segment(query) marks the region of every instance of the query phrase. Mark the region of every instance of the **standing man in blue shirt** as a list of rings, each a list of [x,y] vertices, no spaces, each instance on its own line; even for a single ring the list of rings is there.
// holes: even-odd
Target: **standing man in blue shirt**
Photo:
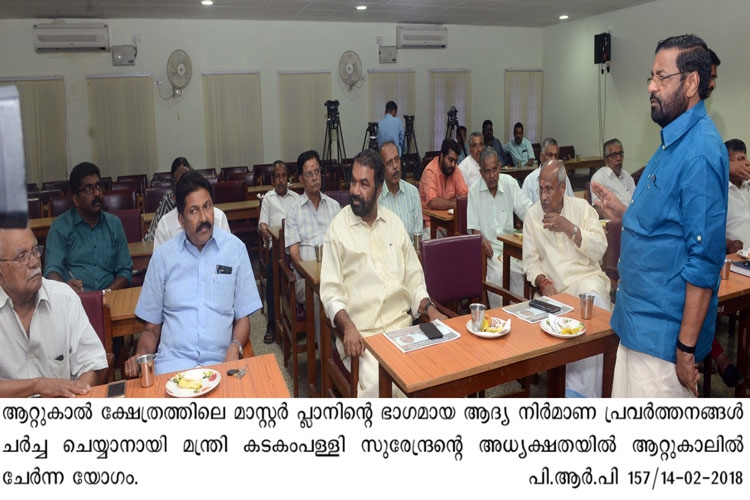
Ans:
[[[99,168],[92,163],[84,162],[75,166],[70,175],[69,182],[73,207],[56,218],[50,228],[46,241],[47,254],[45,264],[45,278],[65,282],[77,292],[126,288],[130,285],[132,277],[132,263],[124,230],[120,219],[116,216],[102,211],[104,190],[101,185]]]
[[[159,374],[243,358],[243,347],[248,343],[250,332],[249,315],[262,307],[246,247],[237,237],[214,227],[213,202],[208,181],[199,173],[191,171],[183,175],[176,187],[176,205],[180,223],[184,230],[155,250],[147,271],[144,284],[134,313],[146,322],[135,353],[125,364],[125,377],[137,376],[135,359],[139,356],[156,352],[155,373]]]
[[[695,363],[710,353],[718,305],[719,272],[725,255],[725,233],[728,187],[728,163],[726,149],[714,124],[707,115],[703,100],[707,97],[710,78],[711,60],[705,41],[694,35],[681,35],[658,42],[648,87],[652,120],[661,126],[661,144],[647,165],[623,218],[619,269],[621,278],[611,325],[620,338],[612,393],[612,397],[697,397],[698,372]],[[596,190],[603,206],[617,205],[615,197],[604,190]]]
[[[401,120],[396,117],[398,107],[394,101],[389,101],[386,103],[385,116],[378,123],[377,141],[379,149],[385,142],[394,142],[397,146],[399,155],[402,155],[404,148],[404,141],[405,135],[404,126]]]

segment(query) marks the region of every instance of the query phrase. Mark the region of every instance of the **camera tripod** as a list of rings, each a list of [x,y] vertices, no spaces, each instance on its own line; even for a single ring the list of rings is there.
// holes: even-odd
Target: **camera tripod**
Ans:
[[[334,130],[336,134],[336,153],[337,155],[335,164],[338,168],[342,163],[342,159],[346,158],[345,147],[338,109],[338,101],[326,101],[327,113],[327,118],[321,162],[323,185],[325,186],[326,175],[326,170],[335,163],[332,158],[332,148]]]
[[[378,129],[378,122],[368,122],[361,150],[365,150],[365,146],[367,143],[367,148],[372,150],[378,151],[377,135]],[[369,143],[367,142],[369,137]]]

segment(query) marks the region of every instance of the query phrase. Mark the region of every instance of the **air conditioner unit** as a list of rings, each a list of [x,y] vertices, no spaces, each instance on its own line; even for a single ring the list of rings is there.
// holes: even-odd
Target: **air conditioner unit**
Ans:
[[[401,49],[416,48],[445,48],[447,45],[447,28],[441,25],[430,25],[413,24],[397,26],[397,48]]]
[[[109,27],[103,24],[63,24],[52,23],[48,24],[38,24],[33,26],[34,43],[36,52],[56,52],[81,51],[108,52],[110,48]]]

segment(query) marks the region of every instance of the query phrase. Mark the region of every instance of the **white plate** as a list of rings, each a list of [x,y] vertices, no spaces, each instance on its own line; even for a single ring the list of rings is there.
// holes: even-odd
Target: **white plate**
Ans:
[[[219,385],[222,376],[215,370],[204,368],[199,368],[180,373],[184,378],[193,379],[201,378],[202,382],[202,386],[199,390],[180,388],[174,380],[175,377],[170,378],[166,385],[166,390],[167,394],[173,397],[186,398],[199,397],[205,395]]]
[[[454,209],[448,209],[447,212],[448,214],[453,215],[454,213]]]
[[[748,249],[742,249],[736,252],[741,257],[747,259],[749,259],[750,257],[748,254]]]
[[[505,335],[510,332],[511,327],[511,323],[510,319],[504,321],[505,325],[502,331],[498,333],[478,331],[472,330],[472,322],[470,318],[467,322],[466,327],[469,332],[480,337],[485,338],[492,339],[501,337]],[[493,318],[494,320],[499,318]]]
[[[541,329],[545,332],[555,337],[567,339],[568,338],[573,338],[582,335],[586,332],[585,326],[580,321],[570,318],[559,317],[557,321],[561,322],[563,327],[569,327],[574,328],[581,324],[581,329],[578,333],[572,334],[563,334],[555,332],[550,322],[549,316],[540,322]]]

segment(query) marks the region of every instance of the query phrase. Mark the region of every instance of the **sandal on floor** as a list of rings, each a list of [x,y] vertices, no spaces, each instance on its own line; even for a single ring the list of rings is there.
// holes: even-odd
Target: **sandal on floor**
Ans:
[[[275,333],[272,331],[267,331],[263,338],[264,345],[265,344],[271,344],[275,342]]]

